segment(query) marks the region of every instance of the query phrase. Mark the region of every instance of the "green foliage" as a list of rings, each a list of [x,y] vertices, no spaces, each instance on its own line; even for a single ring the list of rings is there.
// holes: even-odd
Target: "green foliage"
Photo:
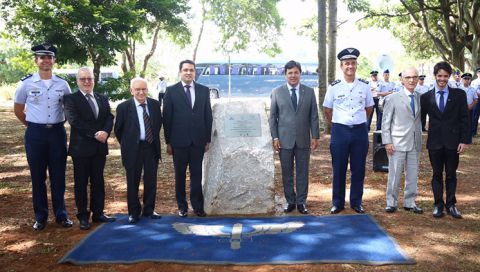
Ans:
[[[360,57],[357,61],[358,61],[357,68],[356,76],[359,78],[360,78],[364,79],[368,81],[370,80],[370,72],[374,69],[375,65],[371,62],[370,62],[368,58],[364,57]]]
[[[214,22],[220,29],[221,38],[218,48],[225,52],[238,52],[246,49],[249,44],[253,43],[260,51],[272,56],[280,52],[280,48],[276,41],[277,37],[281,34],[281,28],[283,25],[283,21],[278,12],[276,5],[279,0],[264,0],[260,1],[238,0],[234,1],[228,0],[203,0],[207,8],[206,19]]]
[[[0,84],[7,83],[14,83],[18,82],[20,78],[27,74],[35,71],[35,66],[33,62],[33,58],[31,52],[17,45],[14,40],[12,36],[6,33],[0,33],[1,40],[0,41]]]
[[[130,93],[130,81],[133,77],[133,74],[128,73],[118,78],[109,78],[95,86],[95,92],[107,95],[111,101],[115,101],[130,98],[131,94]]]

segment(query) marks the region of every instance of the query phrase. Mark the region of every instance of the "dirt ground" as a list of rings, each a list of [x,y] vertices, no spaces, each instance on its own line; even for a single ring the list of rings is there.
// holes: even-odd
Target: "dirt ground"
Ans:
[[[276,271],[368,271],[372,270],[393,271],[480,271],[480,188],[478,176],[480,147],[480,138],[475,138],[474,142],[462,156],[458,171],[457,206],[463,214],[463,219],[459,220],[449,216],[439,219],[432,218],[433,198],[430,184],[431,170],[427,152],[423,150],[421,159],[417,205],[424,209],[424,215],[418,215],[401,210],[392,214],[384,213],[387,173],[372,172],[372,157],[371,150],[368,156],[364,196],[364,207],[398,243],[407,254],[416,260],[416,265],[399,265],[371,266],[347,264],[258,265],[252,266],[214,265],[190,265],[148,262],[128,265],[109,264],[76,266],[69,264],[60,265],[56,262],[99,224],[94,223],[90,231],[80,231],[76,220],[73,190],[73,170],[70,157],[67,166],[67,187],[65,197],[70,218],[75,222],[73,228],[64,229],[55,224],[51,216],[45,230],[37,232],[32,229],[34,219],[31,198],[31,187],[23,143],[24,128],[16,118],[10,108],[2,108],[0,114],[0,271]],[[332,176],[330,155],[328,150],[329,136],[322,134],[319,149],[312,154],[310,169],[310,181],[308,207],[312,215],[327,215],[331,204],[331,186]],[[126,213],[126,184],[120,160],[119,146],[115,139],[109,139],[110,150],[105,171],[106,185],[106,214]],[[156,212],[173,215],[176,211],[172,158],[164,154],[159,170]],[[279,162],[277,155],[275,173],[276,195],[282,196]],[[354,213],[348,209],[343,213]]]

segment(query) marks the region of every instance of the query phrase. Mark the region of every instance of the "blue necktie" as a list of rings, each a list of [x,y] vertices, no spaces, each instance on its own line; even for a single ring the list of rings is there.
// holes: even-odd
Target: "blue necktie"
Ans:
[[[410,104],[413,114],[414,118],[415,116],[415,109],[414,96],[412,93],[410,96],[409,94],[410,100]]]
[[[185,85],[186,90],[185,92],[187,97],[188,103],[192,109],[192,101],[191,97],[190,88],[192,86],[188,85]]]
[[[443,91],[439,91],[440,96],[439,103],[439,110],[443,113],[445,108],[444,97],[445,96],[443,96],[445,92]]]
[[[291,89],[292,93],[291,97],[292,103],[292,104],[295,112],[297,109],[297,101],[296,90],[297,89],[293,88]]]

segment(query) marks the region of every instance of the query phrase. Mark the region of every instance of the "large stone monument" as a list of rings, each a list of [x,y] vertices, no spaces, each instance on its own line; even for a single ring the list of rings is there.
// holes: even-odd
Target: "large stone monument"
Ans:
[[[204,165],[203,189],[205,202],[204,207],[207,214],[217,215],[236,214],[262,214],[274,212],[275,208],[274,181],[274,156],[266,109],[264,101],[254,100],[232,101],[222,100],[213,105],[213,125],[212,140],[209,151],[205,154]]]

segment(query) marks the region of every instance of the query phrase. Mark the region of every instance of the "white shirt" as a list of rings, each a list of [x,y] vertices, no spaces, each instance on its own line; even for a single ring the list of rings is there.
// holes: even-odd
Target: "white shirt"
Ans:
[[[40,77],[38,73],[34,73],[23,78],[18,85],[15,94],[14,102],[18,104],[22,104],[26,105],[26,121],[41,124],[56,124],[64,121],[65,119],[63,108],[63,96],[71,93],[70,87],[66,81],[53,74],[49,86],[46,86],[44,82]]]
[[[136,105],[137,115],[138,119],[140,128],[140,140],[143,141],[145,140],[145,126],[143,116],[143,107],[139,105],[141,105],[141,103],[136,100],[134,96],[135,107]],[[144,103],[146,105],[145,108],[146,111],[149,116],[149,114],[147,100],[147,98]]]
[[[182,84],[184,88],[185,93],[186,91],[186,90],[185,86],[188,85],[190,86],[190,93],[191,97],[192,107],[192,109],[195,103],[195,90],[194,85],[195,85],[193,81],[189,84],[187,84],[182,81]]]
[[[335,81],[328,87],[323,104],[324,107],[333,109],[332,122],[335,123],[347,125],[355,125],[365,123],[367,120],[365,108],[372,107],[374,103],[370,87],[367,82],[356,78],[351,87],[344,79]]]

